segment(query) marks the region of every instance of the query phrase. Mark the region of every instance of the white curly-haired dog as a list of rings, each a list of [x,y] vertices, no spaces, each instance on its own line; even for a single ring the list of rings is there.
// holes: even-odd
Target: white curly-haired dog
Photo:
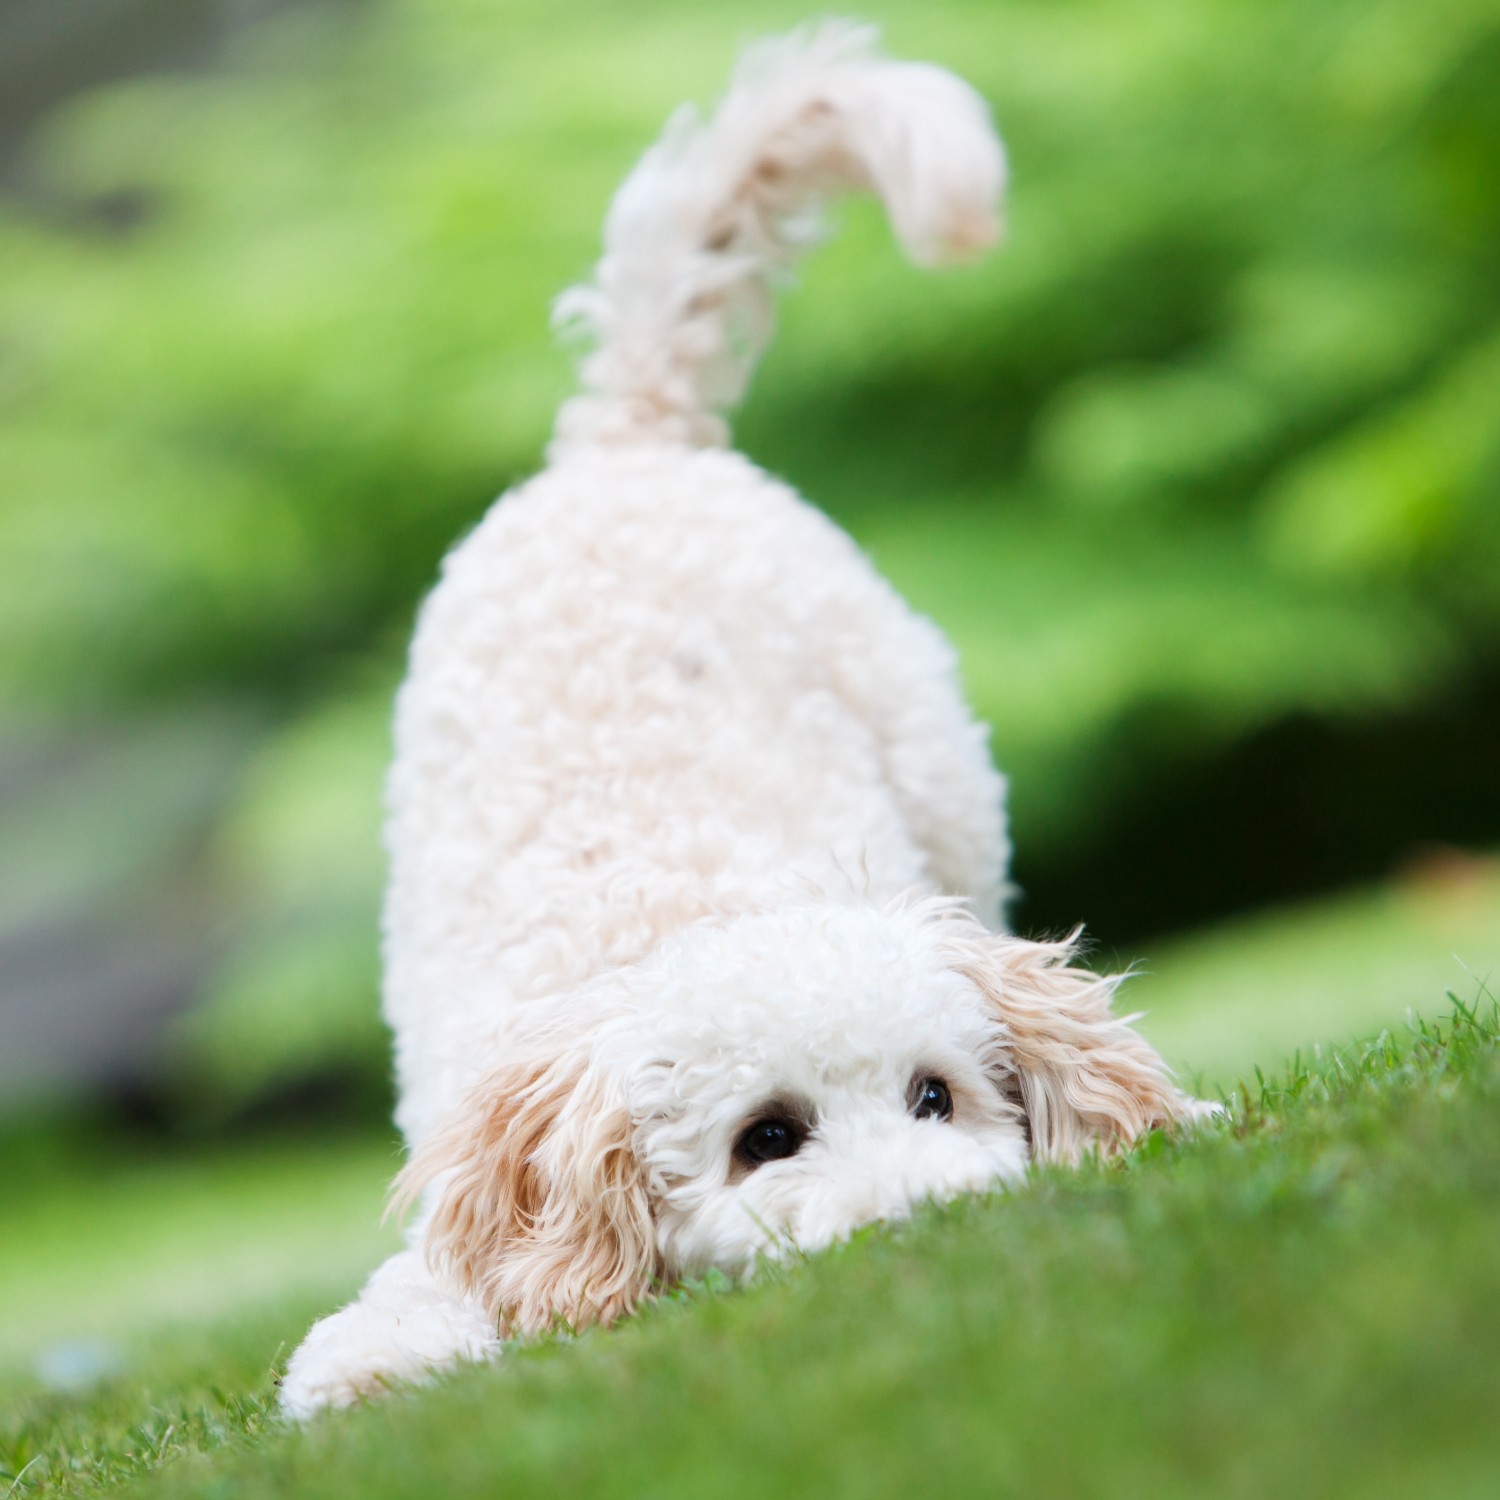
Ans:
[[[315,1325],[285,1371],[282,1407],[298,1419],[495,1349],[503,1335],[614,1320],[662,1283],[715,1268],[734,1274],[789,1246],[811,1249],[924,1201],[1018,1182],[1030,1161],[1070,1161],[1196,1113],[1151,1048],[1109,1006],[1116,981],[1070,966],[1070,944],[1029,942],[1002,931],[1003,791],[939,630],[904,605],[844,534],[787,488],[726,448],[724,421],[770,328],[770,283],[812,239],[818,205],[837,189],[872,188],[909,255],[923,264],[973,253],[993,239],[1004,161],[981,98],[943,69],[879,57],[868,29],[835,22],[749,51],[712,120],[679,112],[615,197],[594,282],[563,297],[560,313],[593,336],[579,394],[562,407],[546,471],[506,496],[452,553],[422,613],[398,706],[389,798],[385,1013],[395,1033],[400,1125],[412,1150],[397,1195],[421,1203],[406,1248],[378,1270],[355,1302]]]

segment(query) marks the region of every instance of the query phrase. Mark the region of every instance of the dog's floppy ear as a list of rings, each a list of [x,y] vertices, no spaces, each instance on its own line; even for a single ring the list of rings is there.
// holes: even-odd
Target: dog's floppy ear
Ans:
[[[629,1113],[583,1054],[509,1066],[490,1076],[447,1125],[421,1144],[392,1187],[398,1208],[424,1196],[426,1254],[480,1298],[503,1331],[533,1333],[561,1322],[573,1328],[611,1321],[630,1310],[648,1291],[658,1271],[658,1254],[643,1173],[632,1146]]]
[[[1013,1073],[1029,1122],[1035,1160],[1075,1162],[1091,1148],[1110,1155],[1153,1127],[1194,1118],[1207,1108],[1181,1094],[1173,1085],[1166,1064],[1125,1018],[1111,1013],[1111,998],[1121,976],[1101,976],[1073,965],[1078,934],[1057,942],[1038,942],[990,933],[966,917],[948,913],[939,926],[950,965],[977,985],[1002,1023],[1001,1053],[994,1064]]]

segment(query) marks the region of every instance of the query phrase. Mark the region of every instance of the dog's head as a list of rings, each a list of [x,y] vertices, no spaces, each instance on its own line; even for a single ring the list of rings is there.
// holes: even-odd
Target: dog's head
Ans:
[[[1031,1161],[1073,1161],[1090,1148],[1108,1152],[1190,1111],[1154,1051],[1109,1006],[1116,981],[1070,966],[1071,946],[991,934],[947,902],[923,901],[886,911],[852,906],[793,907],[689,930],[648,961],[590,984],[558,1007],[546,1031],[521,1045],[513,1063],[482,1083],[447,1127],[421,1145],[397,1185],[409,1197],[425,1193],[427,1250],[481,1297],[504,1327],[525,1331],[613,1319],[660,1281],[715,1268],[740,1274],[762,1254],[822,1247],[869,1221],[902,1217],[920,1202],[1016,1182]]]

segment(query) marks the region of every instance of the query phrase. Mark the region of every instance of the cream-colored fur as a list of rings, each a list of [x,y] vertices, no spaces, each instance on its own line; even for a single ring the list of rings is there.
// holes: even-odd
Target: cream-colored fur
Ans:
[[[288,1365],[281,1401],[298,1419],[495,1348],[500,1334],[613,1319],[664,1280],[716,1267],[738,1274],[789,1245],[811,1249],[925,1199],[1016,1182],[1033,1158],[1071,1161],[1193,1112],[1148,1046],[1108,1009],[1113,982],[1069,966],[1069,945],[1028,943],[1000,929],[1007,851],[1000,779],[960,694],[952,651],[936,628],[908,609],[845,536],[786,487],[725,448],[721,410],[738,395],[769,328],[769,283],[813,237],[818,205],[832,191],[866,186],[882,196],[904,247],[921,262],[970,253],[993,236],[1004,161],[981,100],[942,69],[881,59],[864,29],[832,23],[750,52],[711,121],[680,113],[616,197],[595,282],[564,297],[560,314],[593,337],[580,394],[562,408],[547,470],[502,499],[451,556],[422,613],[398,707],[389,797],[385,1013],[395,1035],[400,1125],[413,1152],[399,1191],[421,1203],[406,1250],[380,1270],[355,1303],[319,1323]],[[748,1131],[769,1120],[796,1149],[758,1160]]]

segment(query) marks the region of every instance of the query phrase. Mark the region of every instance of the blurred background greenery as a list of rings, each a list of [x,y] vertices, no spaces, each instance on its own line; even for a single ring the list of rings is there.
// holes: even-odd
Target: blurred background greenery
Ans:
[[[809,264],[736,430],[739,443],[847,524],[906,595],[950,630],[1011,785],[1022,929],[1091,924],[1102,960],[1143,962],[1134,997],[1168,1053],[1212,1086],[1283,1052],[1475,991],[1500,948],[1500,374],[1500,2],[1485,0],[871,0],[892,51],[955,66],[991,100],[1014,163],[1009,245],[979,266],[928,279],[901,263],[874,208],[850,204],[839,236]],[[711,98],[741,41],[806,19],[806,0],[352,0],[271,4],[138,3],[105,34],[84,2],[49,7],[77,31],[42,47],[36,0],[0,2],[0,132],[0,1121],[87,1109],[180,1135],[319,1111],[360,1126],[385,1119],[388,1063],[376,1012],[379,795],[389,704],[415,607],[446,548],[505,486],[536,467],[571,366],[546,326],[549,299],[591,266],[609,193],[678,100]]]

